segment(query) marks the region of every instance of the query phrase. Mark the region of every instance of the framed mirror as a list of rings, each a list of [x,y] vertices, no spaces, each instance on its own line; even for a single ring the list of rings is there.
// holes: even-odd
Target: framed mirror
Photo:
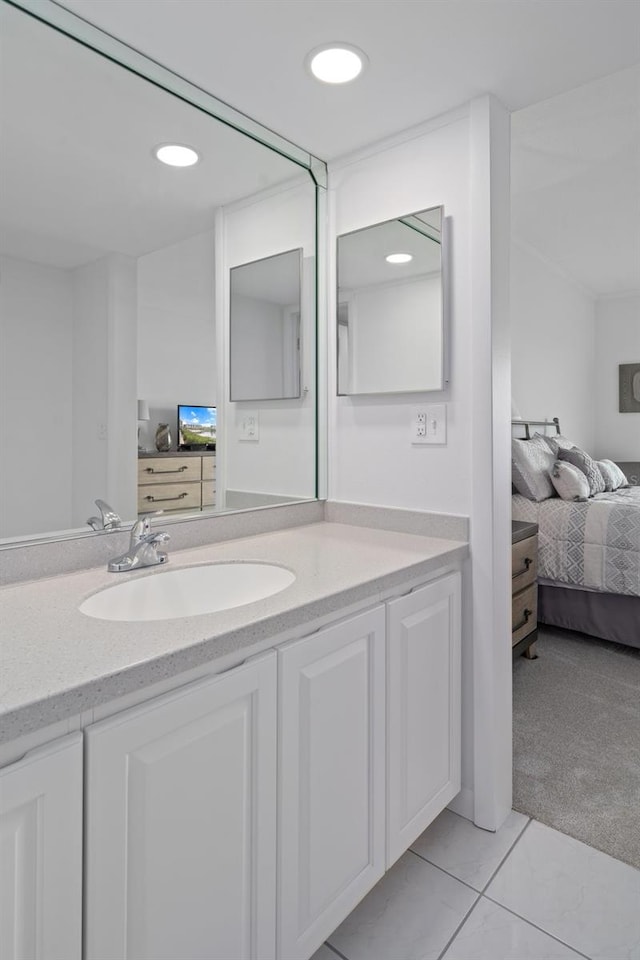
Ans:
[[[443,207],[439,206],[338,236],[337,244],[338,305],[337,314],[338,372],[338,395],[356,395],[436,391],[444,389],[446,380],[443,263]]]
[[[324,164],[58,6],[42,0],[36,6],[24,0],[26,9],[0,1],[3,48],[0,83],[10,94],[0,104],[2,127],[0,225],[0,441],[3,453],[0,469],[0,544],[93,534],[88,518],[103,522],[93,501],[105,500],[126,524],[142,512],[164,511],[163,521],[316,497],[315,250],[317,198]],[[309,334],[303,398],[291,359],[286,387],[296,394],[295,409],[263,411],[260,397],[251,403],[265,427],[247,457],[234,407],[228,400],[230,275],[239,263],[268,260],[281,251],[294,251],[299,273],[302,260],[309,293],[302,307]],[[161,162],[156,150],[169,144],[192,148],[196,162],[177,166]],[[178,410],[191,411],[188,444]],[[158,488],[175,480],[191,484],[187,491]],[[257,372],[265,378],[272,368],[259,368],[269,358],[257,353]]]
[[[232,268],[230,284],[230,401],[235,402],[242,401],[291,399],[300,397],[301,292],[302,250],[296,249]]]

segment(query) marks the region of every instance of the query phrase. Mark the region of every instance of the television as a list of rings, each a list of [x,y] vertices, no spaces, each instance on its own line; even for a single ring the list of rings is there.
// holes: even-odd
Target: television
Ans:
[[[178,450],[215,449],[216,443],[217,410],[215,406],[204,406],[179,404],[177,410],[178,434]]]

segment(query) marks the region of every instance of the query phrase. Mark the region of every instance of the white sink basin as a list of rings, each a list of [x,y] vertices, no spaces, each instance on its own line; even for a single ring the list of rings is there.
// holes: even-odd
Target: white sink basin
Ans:
[[[86,599],[79,607],[80,612],[93,618],[115,621],[150,621],[174,619],[221,611],[263,599],[283,590],[295,581],[295,575],[286,568],[270,564],[254,562],[229,562],[158,571],[136,580],[123,580]]]

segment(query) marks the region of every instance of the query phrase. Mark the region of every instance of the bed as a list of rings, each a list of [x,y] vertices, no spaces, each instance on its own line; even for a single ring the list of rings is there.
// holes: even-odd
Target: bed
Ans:
[[[576,630],[600,638],[640,647],[640,486],[628,486],[613,491],[597,493],[584,501],[575,502],[552,496],[537,502],[514,492],[512,499],[512,519],[538,523],[538,622]],[[526,439],[530,439],[530,426],[551,426],[560,434],[558,419],[551,421],[513,421],[526,430]]]

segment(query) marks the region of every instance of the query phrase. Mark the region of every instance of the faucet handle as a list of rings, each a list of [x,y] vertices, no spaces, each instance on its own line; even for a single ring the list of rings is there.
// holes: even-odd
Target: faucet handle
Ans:
[[[90,517],[86,522],[95,530],[114,530],[120,528],[122,523],[121,519],[117,512],[105,501],[101,499],[96,499],[95,502],[100,511],[100,517]]]
[[[131,544],[134,545],[140,542],[150,534],[151,527],[150,522],[147,516],[142,516],[133,525],[131,529],[130,536]]]

